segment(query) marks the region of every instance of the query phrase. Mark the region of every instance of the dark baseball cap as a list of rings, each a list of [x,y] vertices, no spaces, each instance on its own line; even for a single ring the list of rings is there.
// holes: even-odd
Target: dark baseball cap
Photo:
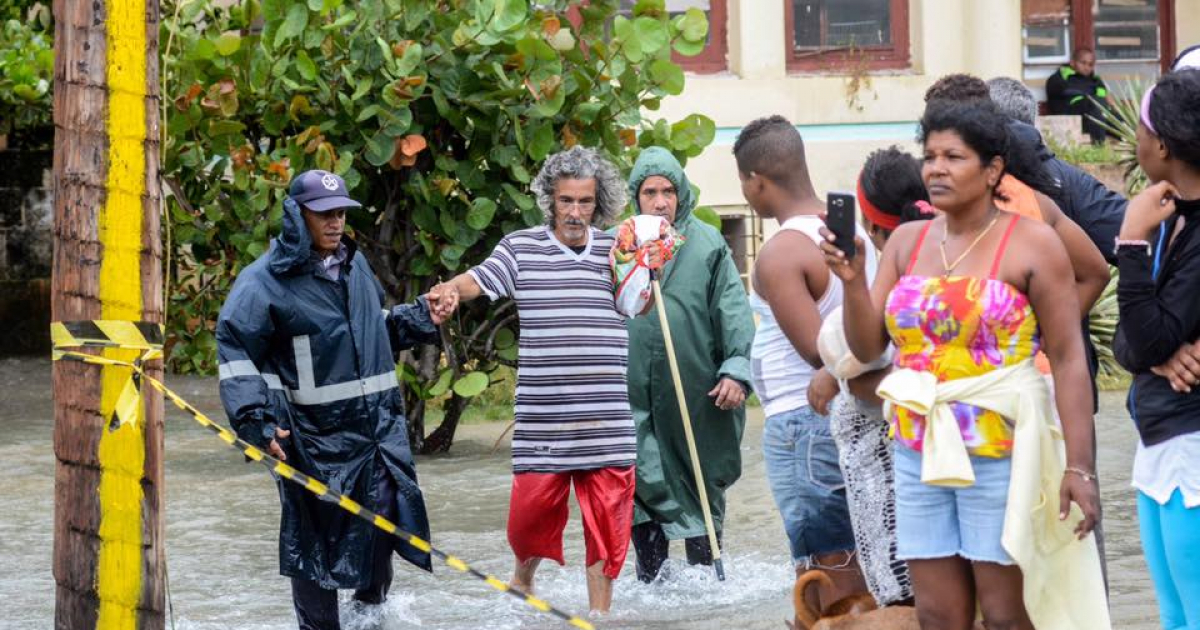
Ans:
[[[360,203],[350,198],[345,182],[340,176],[323,170],[308,170],[295,177],[290,185],[289,194],[293,200],[312,211],[317,212],[324,212],[337,209],[362,207]]]

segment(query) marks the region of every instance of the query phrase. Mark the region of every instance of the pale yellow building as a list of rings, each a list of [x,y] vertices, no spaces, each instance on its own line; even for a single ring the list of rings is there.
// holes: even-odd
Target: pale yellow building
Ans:
[[[916,123],[923,109],[923,93],[939,76],[963,71],[987,79],[998,76],[1021,78],[1040,95],[1045,78],[1080,45],[1097,50],[1097,72],[1110,83],[1128,74],[1154,75],[1181,50],[1200,41],[1200,0],[666,0],[670,11],[696,7],[707,10],[711,23],[709,47],[696,59],[678,59],[690,73],[684,93],[665,102],[660,113],[674,120],[696,111],[712,118],[719,128],[716,139],[703,155],[687,163],[688,177],[701,188],[701,203],[716,208],[724,217],[726,235],[747,264],[752,259],[763,234],[773,228],[752,218],[741,195],[731,148],[739,130],[754,118],[779,113],[797,125],[806,141],[810,171],[818,191],[851,190],[865,157],[873,150],[897,143],[915,150]]]

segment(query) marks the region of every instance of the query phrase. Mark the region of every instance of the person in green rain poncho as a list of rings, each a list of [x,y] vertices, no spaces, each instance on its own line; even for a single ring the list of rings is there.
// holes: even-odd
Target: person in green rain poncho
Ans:
[[[633,167],[629,191],[638,212],[664,217],[684,238],[684,244],[660,272],[659,280],[693,428],[714,524],[719,541],[725,514],[725,492],[741,475],[740,445],[745,423],[744,401],[750,389],[750,350],[755,332],[745,287],[721,232],[692,215],[696,199],[681,165],[667,150],[653,146],[642,152]],[[636,494],[632,540],[635,549],[637,577],[644,582],[654,582],[667,558],[669,541],[684,539],[689,564],[712,564],[712,557],[659,318],[641,317],[628,320],[629,348],[628,388],[637,434]]]

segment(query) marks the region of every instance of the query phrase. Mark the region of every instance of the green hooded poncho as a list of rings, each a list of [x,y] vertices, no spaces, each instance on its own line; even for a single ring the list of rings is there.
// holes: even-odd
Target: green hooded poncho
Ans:
[[[741,475],[740,445],[745,423],[744,407],[723,412],[707,394],[725,375],[746,384],[750,382],[750,352],[755,329],[744,286],[722,234],[691,214],[696,202],[683,168],[669,152],[656,146],[643,151],[632,169],[629,192],[636,208],[641,185],[649,176],[664,176],[676,187],[678,203],[674,226],[686,239],[681,249],[660,273],[660,284],[702,468],[715,527],[721,532],[725,503],[725,492]],[[705,525],[658,316],[654,313],[628,320],[629,346],[628,392],[637,432],[638,446],[634,524],[653,520],[661,524],[668,540],[705,536]]]

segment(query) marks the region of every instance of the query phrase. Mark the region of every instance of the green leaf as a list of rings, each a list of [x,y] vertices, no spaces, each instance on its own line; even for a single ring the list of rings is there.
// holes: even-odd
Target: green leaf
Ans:
[[[553,124],[545,123],[538,126],[531,132],[528,144],[528,154],[534,161],[541,162],[552,151],[555,145],[555,136]]]
[[[208,132],[210,136],[219,136],[239,133],[245,129],[246,125],[240,122],[231,120],[212,120],[209,124],[209,128]]]
[[[417,372],[413,366],[404,362],[400,362],[397,366],[397,375],[400,381],[407,384],[418,384],[418,379]]]
[[[327,32],[340,30],[353,23],[358,19],[357,13],[353,10],[348,10],[333,22],[322,26],[322,30]]]
[[[702,42],[707,38],[709,26],[706,14],[700,9],[693,7],[686,11],[679,23],[681,34],[684,39],[693,42]]]
[[[449,369],[445,369],[439,374],[438,378],[428,391],[428,395],[432,398],[441,396],[447,392],[453,382],[453,371]]]
[[[413,43],[406,48],[402,57],[396,63],[395,73],[399,76],[407,76],[413,73],[423,60],[423,47],[418,43]]]
[[[496,353],[498,357],[507,361],[513,362],[518,360],[519,354],[518,347],[514,345],[506,348],[500,349]]]
[[[699,206],[693,210],[692,215],[701,221],[710,225],[719,231],[722,229],[722,223],[719,214],[712,208],[708,206]]]
[[[494,340],[494,347],[498,349],[504,349],[513,346],[516,340],[515,335],[511,329],[507,328],[503,328],[496,332]]]
[[[535,204],[532,198],[528,195],[522,193],[515,187],[507,182],[502,182],[502,187],[508,195],[517,205],[521,210],[525,210],[533,208]]]
[[[613,25],[614,39],[612,43],[620,49],[628,60],[635,63],[640,63],[644,57],[639,36],[632,22],[622,16],[617,16],[614,20]]]
[[[418,258],[413,260],[409,267],[411,274],[417,277],[425,277],[434,273],[434,264],[426,258]]]
[[[318,71],[315,63],[303,49],[296,52],[295,61],[297,69],[301,77],[307,81],[312,81],[316,79]]]
[[[373,85],[373,78],[368,76],[358,80],[355,90],[351,97],[351,101],[358,101],[368,93],[369,93]],[[361,121],[362,117],[358,120]]]
[[[456,233],[459,226],[457,220],[451,212],[443,211],[438,218],[440,227],[446,236],[449,237]],[[461,258],[463,251],[459,248],[455,248],[450,251],[448,256],[449,260],[457,261]],[[443,255],[447,253],[444,250]]]
[[[665,0],[638,0],[635,5],[632,14],[636,16],[648,15],[655,16],[666,13]]]
[[[555,116],[561,109],[565,102],[566,90],[559,88],[551,98],[544,98],[535,105],[532,111],[539,116],[547,118]]]
[[[205,38],[196,40],[185,56],[186,59],[197,60],[212,60],[217,54],[217,47],[211,40]]]
[[[361,110],[356,118],[356,122],[362,122],[378,114],[382,110],[379,104],[372,104]]]
[[[715,123],[708,117],[698,114],[691,114],[670,127],[670,144],[675,150],[684,151],[695,148],[703,148],[712,142],[715,136],[716,128]]]
[[[460,396],[466,398],[470,398],[478,395],[484,391],[489,385],[489,378],[484,372],[471,372],[456,381],[453,386],[454,392]]]
[[[650,17],[639,17],[634,20],[634,31],[642,52],[646,55],[652,55],[667,46],[669,42],[668,28],[666,23]]]
[[[513,30],[524,23],[527,9],[527,0],[491,0],[495,5],[495,14],[490,24],[491,28],[501,33]]]
[[[480,197],[474,200],[470,209],[466,217],[466,222],[468,226],[475,230],[484,230],[491,222],[497,208],[497,204],[490,199]]]
[[[295,3],[289,8],[285,19],[276,32],[274,40],[274,47],[278,48],[288,40],[296,37],[303,33],[308,21],[308,10],[305,4]]]
[[[440,260],[444,267],[450,270],[455,270],[459,267],[462,255],[466,252],[464,247],[456,245],[448,245],[444,247],[440,253]]]
[[[265,55],[254,55],[251,64],[249,76],[251,86],[264,86],[269,79],[271,68],[270,58]]]
[[[673,95],[678,95],[682,93],[685,81],[683,70],[678,65],[667,59],[656,59],[648,66],[648,72],[652,81],[668,94]]]
[[[555,50],[547,42],[540,38],[532,37],[527,37],[518,41],[516,45],[517,50],[529,59],[535,59],[541,61],[554,61],[558,59],[558,55]]]
[[[674,40],[673,48],[678,54],[689,57],[698,55],[705,49],[706,43],[702,40],[695,42],[691,42],[681,38]]]
[[[521,215],[523,220],[528,227],[531,227],[543,224],[546,220],[541,209],[535,205],[533,205],[528,208],[522,208]]]
[[[220,34],[215,43],[215,48],[218,53],[223,56],[230,56],[239,50],[241,46],[241,37],[234,33],[226,33]]]
[[[368,162],[374,166],[378,167],[388,163],[392,158],[396,149],[395,138],[385,133],[384,130],[379,130],[367,143],[365,149],[365,156]]]

